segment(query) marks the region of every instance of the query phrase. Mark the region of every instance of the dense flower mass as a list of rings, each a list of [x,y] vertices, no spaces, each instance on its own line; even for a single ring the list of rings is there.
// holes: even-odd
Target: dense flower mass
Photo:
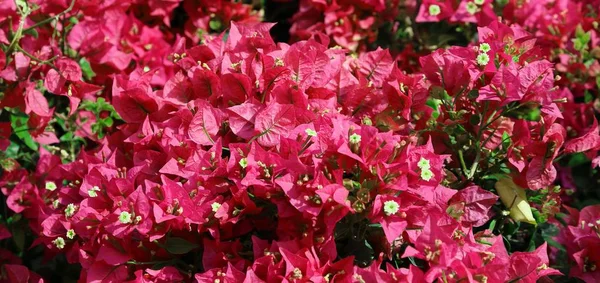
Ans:
[[[524,1],[407,1],[399,0],[363,1],[196,1],[41,1],[7,0],[0,3],[0,183],[3,211],[0,217],[0,282],[51,282],[64,279],[85,282],[543,282],[558,280],[600,281],[600,195],[596,189],[600,180],[600,136],[597,117],[600,110],[600,4],[599,0]]]

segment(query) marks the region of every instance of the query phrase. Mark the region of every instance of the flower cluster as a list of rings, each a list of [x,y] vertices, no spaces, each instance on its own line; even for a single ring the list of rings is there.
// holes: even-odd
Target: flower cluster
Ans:
[[[570,258],[574,263],[570,271],[571,275],[587,282],[593,282],[600,279],[600,272],[597,267],[600,263],[600,259],[592,252],[600,244],[599,240],[600,212],[600,206],[599,205],[588,206],[579,211],[572,208],[568,208],[569,213],[568,220],[568,229],[562,229],[558,239],[565,245],[566,251]]]
[[[577,187],[570,164],[599,164],[600,136],[592,102],[577,99],[598,88],[590,85],[598,61],[592,62],[598,25],[588,23],[568,29],[574,37],[572,60],[585,60],[583,71],[564,81],[561,68],[575,62],[554,65],[555,55],[548,52],[565,41],[526,31],[547,19],[544,15],[527,20],[511,2],[503,4],[507,19],[521,25],[509,25],[496,19],[493,1],[424,1],[418,5],[399,1],[300,1],[290,31],[293,43],[275,42],[271,34],[274,24],[259,22],[264,11],[236,1],[16,1],[0,3],[0,189],[5,212],[0,219],[0,282],[51,281],[66,275],[88,282],[530,282],[568,275],[590,282],[596,281],[597,205],[578,210],[562,206]],[[447,48],[406,48],[399,55],[376,46],[387,22],[408,18],[410,24],[442,20],[478,24],[476,41]],[[577,6],[578,12],[594,9]],[[393,32],[407,31],[395,26]]]

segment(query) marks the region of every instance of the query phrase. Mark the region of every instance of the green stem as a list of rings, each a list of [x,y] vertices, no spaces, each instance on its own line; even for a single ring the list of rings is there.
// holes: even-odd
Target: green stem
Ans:
[[[72,10],[76,1],[75,0],[71,0],[71,2],[68,8],[60,13],[56,15],[36,23],[26,29],[25,28],[25,32],[29,31],[43,25],[48,23],[54,20],[59,18],[61,16],[66,14]]]
[[[8,56],[9,57],[13,47],[17,44],[21,37],[23,33],[23,30],[27,14],[23,15],[22,15],[20,19],[18,28],[9,45],[7,49],[6,50],[6,54],[8,60]]]
[[[40,64],[47,64],[54,68],[55,68],[54,66],[51,62],[57,59],[60,56],[54,56],[54,57],[47,60],[42,60],[36,57],[25,50],[17,44],[15,47],[17,50],[21,52],[28,57],[33,60],[39,63]]]
[[[466,165],[464,159],[462,149],[458,150],[458,154],[460,162],[463,172],[464,175],[467,176],[468,176],[468,173]]]

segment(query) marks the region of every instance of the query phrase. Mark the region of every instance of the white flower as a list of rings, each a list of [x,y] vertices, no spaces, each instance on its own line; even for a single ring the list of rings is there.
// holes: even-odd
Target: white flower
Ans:
[[[89,197],[97,197],[97,192],[101,190],[100,189],[98,186],[93,186],[92,188],[88,190],[88,193]]]
[[[479,46],[479,50],[484,53],[486,53],[490,51],[491,49],[490,45],[487,43],[481,43]]]
[[[65,246],[65,242],[64,238],[60,237],[57,237],[56,239],[52,241],[53,245],[54,243],[55,245],[58,249],[63,249]]]
[[[426,169],[421,171],[421,178],[426,181],[430,181],[434,176],[433,172],[429,169]]]
[[[248,166],[248,162],[246,158],[241,158],[239,162],[238,161],[239,165],[243,168],[246,168]]]
[[[390,201],[385,201],[384,204],[383,208],[384,212],[387,216],[393,215],[397,213],[399,209],[399,205],[396,201],[392,200],[388,200]]]
[[[53,191],[57,189],[57,185],[54,182],[50,181],[48,182],[46,182],[45,187],[46,190]]]
[[[119,221],[123,224],[127,224],[132,223],[132,217],[131,213],[127,212],[128,211],[124,211],[120,213],[119,217]]]
[[[216,213],[219,209],[221,206],[221,204],[217,202],[215,202],[211,204],[212,211]]]
[[[474,0],[474,3],[480,6],[484,4],[485,2],[485,0]]]
[[[275,61],[275,66],[284,66],[284,61],[280,58],[276,58]]]
[[[466,7],[466,9],[469,14],[473,15],[478,11],[478,7],[475,3],[471,2],[467,2]]]
[[[479,65],[483,66],[487,65],[490,59],[488,55],[485,53],[481,53],[477,56],[476,60]]]
[[[355,133],[353,134],[349,137],[349,140],[352,145],[353,144],[357,144],[361,142],[361,136]]]
[[[291,277],[293,279],[299,279],[303,278],[303,276],[302,272],[299,268],[295,267],[293,271]]]
[[[429,160],[422,157],[421,157],[417,164],[417,165],[421,170],[425,170],[430,169],[430,162]]]
[[[69,203],[71,204],[68,204],[64,211],[66,217],[71,217],[75,213],[76,207],[73,203]]]
[[[74,238],[76,234],[74,230],[73,229],[69,229],[66,234],[66,236],[68,239],[72,239]]]
[[[307,135],[311,137],[315,137],[317,136],[317,132],[314,130],[309,128],[308,127],[305,131]]]
[[[432,16],[436,16],[440,14],[441,13],[441,9],[439,5],[433,4],[429,6],[428,10],[430,15]]]

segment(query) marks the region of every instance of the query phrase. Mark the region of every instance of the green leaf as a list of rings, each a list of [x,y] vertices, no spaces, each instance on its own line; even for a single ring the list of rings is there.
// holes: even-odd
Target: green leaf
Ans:
[[[79,64],[81,68],[83,74],[86,79],[87,80],[91,80],[94,76],[95,78],[96,74],[92,69],[90,63],[85,58],[81,58],[79,61]]]
[[[589,162],[589,160],[585,154],[580,152],[572,155],[571,155],[568,163],[568,167],[576,167],[584,164],[588,162]]]
[[[151,268],[151,269],[155,270],[159,270],[163,268],[168,266],[172,266],[177,263],[177,259],[173,259],[171,260],[165,261],[154,264]]]
[[[33,36],[36,40],[37,39],[39,35],[37,31],[37,29],[28,29],[30,30],[26,30],[25,29],[24,34]]]
[[[474,125],[479,125],[479,124],[481,121],[480,116],[477,114],[475,114],[471,116],[469,120],[470,124],[476,126]]]
[[[114,123],[113,119],[110,117],[106,117],[108,118],[102,119],[102,123],[107,127],[111,127]]]
[[[504,149],[508,149],[510,146],[512,142],[511,136],[507,133],[509,132],[503,132],[502,137],[502,144]]]
[[[12,141],[11,142],[10,144],[4,153],[6,157],[10,158],[17,159],[19,154],[20,146],[19,144]]]
[[[439,105],[442,104],[441,99],[429,98],[425,104],[433,109],[432,117],[436,120],[439,116]]]
[[[11,232],[12,234],[12,238],[15,244],[19,251],[23,251],[25,247],[25,234],[22,228],[16,227],[14,230],[13,228]]]
[[[222,24],[220,20],[216,19],[211,19],[209,22],[209,27],[214,31],[220,31],[222,27]]]
[[[491,231],[493,231],[496,225],[497,221],[498,220],[494,219],[490,222],[489,229]]]
[[[479,94],[479,90],[475,89],[470,91],[469,90],[468,97],[468,98],[473,99],[474,99],[478,98]]]
[[[28,123],[27,125],[28,120],[28,116],[15,115],[11,115],[10,119],[12,128],[13,129],[13,133],[31,149],[37,152],[38,148],[38,144],[34,141],[29,132]]]
[[[182,238],[175,237],[171,237],[166,240],[164,247],[169,253],[174,254],[185,254],[199,247],[199,245],[194,243],[192,243]]]
[[[587,46],[591,38],[591,32],[589,31],[584,33],[583,30],[578,30],[576,33],[576,38],[572,39],[573,44],[574,42],[574,47],[577,51],[581,51],[587,49]]]
[[[73,132],[68,132],[66,133],[60,137],[60,141],[65,142],[73,140]]]

